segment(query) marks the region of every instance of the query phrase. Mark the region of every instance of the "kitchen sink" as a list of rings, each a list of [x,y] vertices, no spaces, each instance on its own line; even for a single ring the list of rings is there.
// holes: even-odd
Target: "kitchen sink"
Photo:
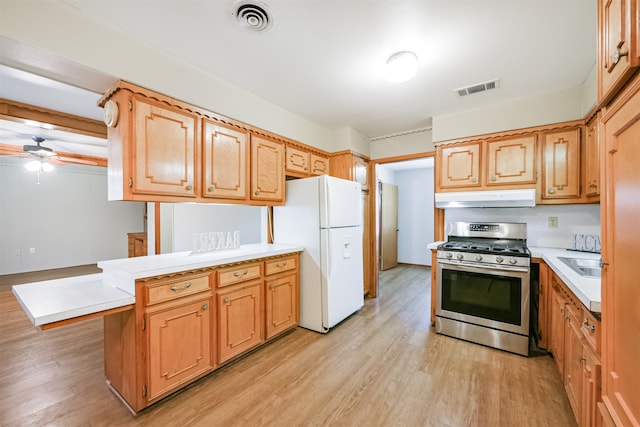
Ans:
[[[601,278],[601,272],[600,261],[596,259],[573,258],[561,257],[557,258],[573,270],[580,275],[584,277]]]

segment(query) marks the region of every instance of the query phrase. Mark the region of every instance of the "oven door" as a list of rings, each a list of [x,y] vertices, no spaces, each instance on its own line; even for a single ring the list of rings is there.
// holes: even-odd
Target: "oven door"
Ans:
[[[493,267],[487,266],[478,267],[458,262],[439,259],[437,264],[436,303],[436,316],[527,336],[529,335],[529,325],[530,277],[529,268],[520,267],[500,266]]]

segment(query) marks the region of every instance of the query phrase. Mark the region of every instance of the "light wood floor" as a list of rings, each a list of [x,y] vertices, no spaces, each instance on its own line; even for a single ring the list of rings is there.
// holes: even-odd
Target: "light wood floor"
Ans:
[[[379,298],[367,300],[363,309],[327,334],[323,335],[300,328],[238,361],[204,378],[186,390],[169,398],[133,417],[108,389],[104,382],[102,322],[96,319],[43,332],[31,325],[6,284],[0,286],[0,426],[112,426],[116,425],[179,426],[428,426],[576,426],[569,403],[551,357],[527,358],[435,334],[429,323],[430,269],[404,266],[383,272]],[[13,283],[45,279],[12,277]]]

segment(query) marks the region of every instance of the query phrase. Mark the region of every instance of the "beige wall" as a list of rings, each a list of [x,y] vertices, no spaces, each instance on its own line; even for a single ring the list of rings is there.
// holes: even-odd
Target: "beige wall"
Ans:
[[[430,152],[435,151],[432,138],[432,129],[426,129],[421,131],[375,140],[370,143],[370,155],[371,159],[380,159],[400,156],[418,153]]]
[[[5,43],[0,44],[0,57],[4,63],[15,66],[15,61],[31,63],[30,70],[46,76],[50,69],[60,70],[63,75],[65,69],[77,70],[81,68],[90,74],[92,70],[99,70],[100,79],[94,80],[96,85],[104,85],[104,75],[115,76],[113,80],[121,79],[163,93],[192,104],[328,151],[333,151],[332,133],[328,130],[190,65],[167,56],[154,47],[142,44],[136,40],[79,12],[72,7],[61,2],[39,1],[35,2],[19,1],[2,1],[0,20],[0,33],[16,42],[11,44],[24,47],[18,52],[12,51],[13,57],[7,61]],[[103,87],[86,87],[91,81],[91,77],[83,76],[83,83],[87,89],[102,91]],[[65,83],[80,84],[68,78]],[[42,67],[41,73],[32,68]]]
[[[333,132],[333,147],[331,151],[337,152],[338,151],[349,150],[369,156],[370,152],[369,139],[365,136],[350,127],[345,127]]]

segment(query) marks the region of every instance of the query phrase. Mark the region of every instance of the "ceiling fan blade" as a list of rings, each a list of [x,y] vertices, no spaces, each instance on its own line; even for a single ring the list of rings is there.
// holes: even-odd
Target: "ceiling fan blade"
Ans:
[[[23,147],[14,145],[0,143],[0,155],[18,155],[23,156],[24,152],[23,151]]]
[[[58,159],[63,162],[90,165],[94,166],[99,164],[95,161],[77,158],[67,157],[61,156],[57,156],[57,160]]]
[[[58,166],[65,166],[66,164],[65,162],[60,159],[56,157],[47,157],[45,161]]]

